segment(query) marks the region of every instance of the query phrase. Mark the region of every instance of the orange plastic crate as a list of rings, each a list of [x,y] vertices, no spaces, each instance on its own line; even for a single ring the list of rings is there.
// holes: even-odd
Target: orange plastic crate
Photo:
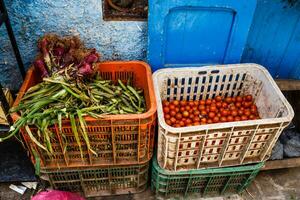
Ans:
[[[97,68],[103,78],[106,79],[116,81],[119,79],[124,81],[131,78],[134,86],[143,89],[146,102],[147,112],[140,114],[112,115],[108,115],[103,119],[97,119],[90,117],[85,117],[90,142],[92,149],[98,153],[98,157],[87,150],[87,146],[82,136],[80,137],[83,156],[82,160],[79,149],[71,129],[71,125],[69,120],[63,120],[63,124],[62,132],[67,137],[63,138],[58,131],[58,124],[51,128],[54,135],[51,141],[54,152],[52,156],[48,154],[33,143],[29,137],[25,130],[21,129],[22,136],[31,155],[32,163],[36,162],[32,152],[32,148],[39,154],[42,169],[61,168],[67,168],[89,166],[100,166],[117,165],[138,164],[145,163],[151,159],[153,152],[154,139],[156,120],[156,103],[151,75],[151,71],[149,65],[143,62],[137,61],[122,62],[120,61],[106,62],[97,64]],[[14,104],[16,107],[25,93],[31,87],[42,81],[35,69],[33,67],[28,70],[25,80]],[[20,117],[16,112],[11,116],[15,122]],[[67,143],[67,151],[63,154],[63,148]],[[31,128],[34,134],[37,131],[33,128]]]

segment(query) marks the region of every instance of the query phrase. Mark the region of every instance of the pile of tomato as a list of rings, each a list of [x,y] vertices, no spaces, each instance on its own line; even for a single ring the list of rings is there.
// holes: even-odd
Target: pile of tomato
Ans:
[[[169,101],[165,100],[162,102],[165,121],[167,124],[173,127],[181,127],[201,125],[208,124],[228,122],[238,121],[253,120],[260,119],[259,113],[257,107],[254,102],[252,95],[246,95],[244,96],[228,97],[224,98],[220,96],[217,96],[213,99],[202,100],[196,101],[184,101],[186,100],[178,101],[179,100]]]

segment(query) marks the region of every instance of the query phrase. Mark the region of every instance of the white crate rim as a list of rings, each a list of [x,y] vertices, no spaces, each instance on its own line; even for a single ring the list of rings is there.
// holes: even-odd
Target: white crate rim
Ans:
[[[154,84],[155,95],[157,104],[157,108],[158,122],[161,127],[169,132],[176,133],[184,133],[196,131],[204,131],[210,129],[220,129],[236,127],[252,126],[256,126],[262,124],[273,124],[280,123],[292,120],[294,116],[294,112],[291,106],[287,100],[284,96],[274,80],[270,74],[267,69],[260,65],[253,63],[245,63],[241,64],[236,64],[216,65],[212,65],[197,67],[192,67],[170,68],[166,68],[158,70],[152,75]],[[196,126],[184,127],[177,128],[167,125],[165,121],[161,102],[162,102],[159,91],[158,78],[159,74],[174,72],[186,72],[187,70],[192,71],[206,71],[221,70],[224,68],[228,69],[233,68],[231,69],[238,68],[245,68],[246,72],[250,68],[255,68],[263,72],[263,73],[275,91],[276,91],[284,105],[287,108],[288,112],[287,116],[275,118],[262,119],[256,120],[251,120],[235,122],[229,122],[213,124],[201,125]]]

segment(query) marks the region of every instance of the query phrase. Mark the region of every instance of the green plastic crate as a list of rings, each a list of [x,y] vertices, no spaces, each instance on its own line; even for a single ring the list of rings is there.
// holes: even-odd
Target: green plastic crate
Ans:
[[[57,189],[61,190],[81,193],[84,197],[92,197],[114,195],[136,193],[144,191],[147,187],[148,176],[149,166],[150,162],[149,161],[144,164],[136,165],[121,166],[111,167],[106,167],[86,168],[82,169],[82,168],[67,170],[60,169],[54,170],[41,171],[41,175],[45,178],[48,179],[53,189]]]
[[[216,168],[182,171],[170,171],[160,168],[157,162],[156,156],[154,156],[153,160],[151,182],[151,188],[157,195],[168,196],[175,195],[177,194],[187,196],[185,195],[197,193],[203,196],[207,195],[212,196],[228,193],[241,193],[254,179],[264,164],[263,162],[253,165],[240,166],[236,167]]]

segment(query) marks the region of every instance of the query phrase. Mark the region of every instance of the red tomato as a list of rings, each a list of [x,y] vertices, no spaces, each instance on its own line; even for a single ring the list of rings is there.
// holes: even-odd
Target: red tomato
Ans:
[[[222,110],[221,113],[222,116],[226,117],[229,113],[227,110]]]
[[[236,110],[236,107],[233,105],[232,105],[229,107],[230,111]]]
[[[207,99],[205,104],[208,105],[209,105],[213,102],[212,101],[211,99]]]
[[[187,104],[185,100],[183,100],[179,102],[180,104],[180,106],[186,106],[186,104]]]
[[[205,105],[199,105],[198,109],[201,111],[206,109]]]
[[[227,117],[227,121],[230,122],[234,121],[234,117],[230,115],[228,116]]]
[[[244,115],[248,117],[252,114],[251,113],[249,109],[245,109],[247,110],[244,110]]]
[[[163,100],[162,102],[163,106],[169,106],[170,103],[166,100]]]
[[[215,116],[213,119],[213,121],[214,123],[218,123],[219,121],[219,117]]]
[[[249,117],[250,120],[254,120],[255,119],[255,115],[251,114]]]
[[[216,105],[217,108],[221,108],[222,107],[222,103],[221,102],[217,102]]]
[[[173,110],[171,111],[170,112],[170,116],[174,117],[176,114],[177,113]]]
[[[193,109],[189,109],[191,110],[187,111],[191,114],[193,113]]]
[[[177,113],[176,115],[176,119],[181,120],[182,118],[182,114],[181,113]]]
[[[226,97],[225,100],[226,103],[230,104],[232,101],[231,97]]]
[[[188,105],[184,107],[186,108],[185,109],[188,111],[192,108]]]
[[[179,124],[181,127],[185,126],[185,123],[182,121],[180,121]]]
[[[241,102],[236,102],[235,106],[238,108],[240,108],[242,106]]]
[[[193,122],[199,122],[200,120],[200,118],[198,117],[194,117],[193,120]]]
[[[207,122],[208,124],[212,124],[213,123],[212,119],[208,119]]]
[[[180,111],[183,112],[185,111],[185,107],[180,107]]]
[[[193,107],[194,106],[194,102],[193,101],[189,101],[189,106]]]
[[[175,110],[175,112],[179,112],[180,111],[179,107],[176,107]]]
[[[217,113],[217,115],[220,119],[221,115],[222,117],[221,113]]]
[[[184,111],[183,114],[184,117],[188,117],[189,116],[189,112],[188,111]]]
[[[217,115],[213,112],[209,112],[208,115],[208,117],[212,119],[213,118]]]
[[[186,126],[187,125],[192,123],[192,120],[191,119],[187,119],[185,122]]]
[[[175,110],[176,107],[172,104],[169,106],[170,110]]]
[[[176,123],[176,119],[173,117],[171,117],[170,120],[172,124]]]
[[[173,105],[178,106],[179,105],[179,101],[178,100],[174,100],[173,103]]]
[[[196,116],[199,116],[200,115],[200,111],[197,110],[192,113]]]
[[[217,111],[217,107],[215,106],[210,106],[210,111],[212,112],[216,112]]]
[[[193,125],[196,126],[201,124],[198,122],[194,122]]]
[[[226,122],[227,120],[227,118],[223,116],[220,118],[221,123],[222,122]]]
[[[199,105],[199,101],[194,101],[194,105],[197,107]]]
[[[242,121],[248,120],[248,117],[244,115],[242,115],[241,118]]]
[[[189,118],[193,120],[194,116],[195,117],[192,113],[191,115],[190,113]]]
[[[238,115],[238,111],[236,110],[232,110],[231,113],[232,116],[234,117]]]
[[[163,109],[164,113],[169,113],[170,111],[169,107],[164,107]]]
[[[223,102],[222,105],[223,108],[227,108],[228,104],[225,102]]]
[[[243,100],[244,99],[240,96],[237,96],[236,99],[237,102],[242,102]]]
[[[231,99],[234,104],[236,101],[236,97],[232,97]]]
[[[248,101],[252,101],[252,95],[248,95],[244,98]]]
[[[170,127],[172,124],[173,123],[169,120],[164,120],[166,121],[166,125],[167,123]]]
[[[240,121],[241,119],[241,117],[237,116],[234,118],[234,121]]]
[[[203,110],[202,110],[200,114],[203,116],[206,116],[207,115],[207,111]]]
[[[165,116],[165,119],[170,119],[172,117],[168,114],[165,114],[164,118]]]
[[[217,96],[216,95],[215,100],[218,102],[222,101],[222,97],[221,96]]]
[[[202,122],[208,123],[207,122],[208,120],[206,118],[202,118],[201,121]]]
[[[238,111],[238,115],[241,116],[244,114],[243,110],[239,109]]]
[[[199,103],[201,105],[205,105],[206,103],[206,101],[204,100],[200,100]]]

